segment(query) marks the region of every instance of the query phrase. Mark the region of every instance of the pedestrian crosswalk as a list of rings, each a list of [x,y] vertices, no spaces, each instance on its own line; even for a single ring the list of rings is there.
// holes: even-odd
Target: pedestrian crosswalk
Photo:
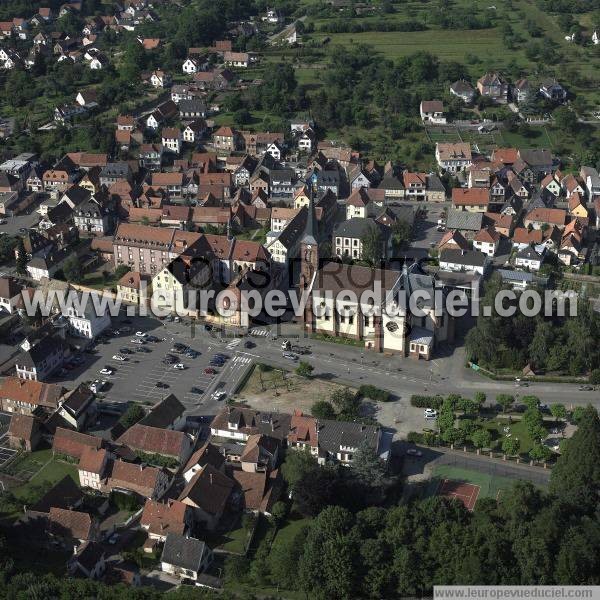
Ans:
[[[267,337],[269,333],[268,330],[264,329],[254,329],[250,331],[250,335],[252,336],[263,337]]]
[[[227,344],[226,348],[230,350],[232,350],[234,349],[240,344],[241,340],[240,338],[236,338]]]

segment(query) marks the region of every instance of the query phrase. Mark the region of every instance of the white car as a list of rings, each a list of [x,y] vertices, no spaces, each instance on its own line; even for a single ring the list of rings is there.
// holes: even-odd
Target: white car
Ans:
[[[95,380],[90,386],[90,390],[94,393],[96,394],[102,391],[106,386],[108,382],[105,380]]]
[[[114,370],[109,367],[106,367],[100,370],[100,374],[109,376],[113,374],[114,372]]]
[[[177,370],[183,370],[186,368],[184,364],[182,363],[177,363],[173,365],[173,368]]]
[[[120,354],[116,354],[112,356],[112,359],[119,361],[126,361],[127,359],[126,357]]]
[[[436,419],[438,415],[437,410],[429,408],[426,408],[423,415],[425,419]]]
[[[295,354],[290,352],[284,352],[282,356],[287,359],[290,360],[294,361],[298,360],[299,357]]]
[[[134,344],[141,345],[145,344],[145,340],[141,338],[135,338],[130,340],[130,342]]]
[[[144,332],[138,331],[134,334],[138,337],[143,338],[147,337],[148,334]]]
[[[216,391],[211,395],[211,399],[217,401],[219,401],[223,399],[227,396],[226,392],[222,391]]]

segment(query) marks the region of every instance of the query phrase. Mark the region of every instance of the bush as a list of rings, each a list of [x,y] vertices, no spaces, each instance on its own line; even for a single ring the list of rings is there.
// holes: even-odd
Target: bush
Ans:
[[[314,368],[311,364],[305,361],[301,361],[295,371],[298,375],[306,378],[310,377]]]
[[[443,401],[443,397],[439,395],[432,396],[420,395],[412,395],[410,402],[412,406],[420,408],[430,408],[439,409],[441,406]]]
[[[373,400],[381,402],[386,402],[390,401],[391,397],[390,393],[375,386],[366,384],[368,385],[363,385],[359,386],[358,395]]]
[[[419,432],[412,431],[407,434],[407,441],[411,443],[423,443],[423,440],[424,434]]]
[[[127,494],[119,492],[111,492],[109,499],[110,503],[115,506],[120,510],[137,511],[140,507],[140,505],[136,498],[132,495]]]
[[[589,378],[589,383],[593,384],[595,385],[600,384],[600,369],[595,369],[591,371]]]

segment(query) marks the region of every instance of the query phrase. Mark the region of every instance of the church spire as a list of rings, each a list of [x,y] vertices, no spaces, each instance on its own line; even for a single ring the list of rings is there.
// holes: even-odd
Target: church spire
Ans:
[[[317,243],[316,237],[317,231],[316,216],[314,202],[314,197],[317,186],[317,176],[314,172],[309,181],[310,182],[308,193],[309,201],[306,225],[302,239],[302,243],[307,244],[316,245]]]

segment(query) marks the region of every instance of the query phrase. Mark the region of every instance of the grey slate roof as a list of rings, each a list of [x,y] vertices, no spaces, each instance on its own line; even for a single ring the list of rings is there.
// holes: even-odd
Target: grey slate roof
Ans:
[[[356,238],[360,239],[370,231],[377,229],[381,230],[380,231],[384,240],[391,234],[389,228],[378,224],[371,218],[355,217],[343,222],[336,227],[333,234],[336,236],[348,238]]]
[[[482,267],[486,264],[487,256],[483,253],[479,251],[463,251],[459,249],[443,249],[440,255],[440,263],[444,262],[454,264],[458,264],[468,266],[475,266]]]
[[[483,217],[483,213],[477,213],[473,212],[461,211],[454,209],[449,209],[446,224],[446,229],[452,229],[474,231],[479,231],[482,227]]]
[[[327,420],[318,420],[318,439],[320,447],[333,454],[339,452],[341,446],[345,446],[353,448],[358,448],[365,441],[373,450],[377,450],[377,445],[380,431],[379,427],[352,422],[346,422]]]
[[[182,568],[196,572],[200,570],[203,557],[207,549],[206,543],[194,538],[187,538],[181,535],[173,533],[169,533],[166,538],[161,558],[161,561]]]
[[[22,351],[15,360],[15,363],[20,366],[25,366],[30,368],[39,366],[48,356],[56,353],[61,347],[65,347],[64,341],[57,335],[50,335],[45,337],[37,343],[28,351]]]
[[[185,412],[185,408],[175,395],[171,394],[152,408],[148,414],[139,421],[140,424],[158,428],[166,428],[173,423]]]

